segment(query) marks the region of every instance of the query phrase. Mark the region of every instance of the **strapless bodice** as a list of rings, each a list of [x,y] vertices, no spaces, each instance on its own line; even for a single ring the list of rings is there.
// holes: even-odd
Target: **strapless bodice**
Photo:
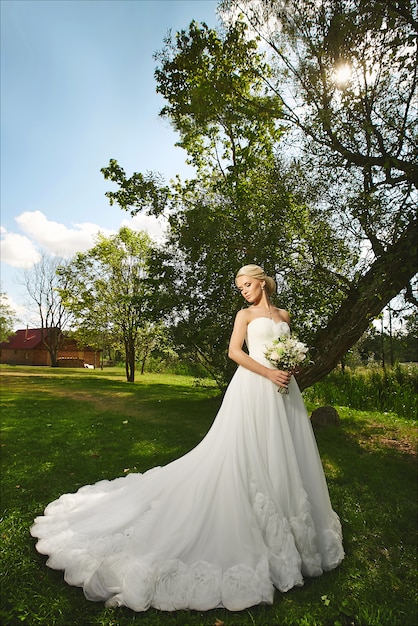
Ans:
[[[246,342],[250,356],[259,362],[272,367],[271,363],[265,358],[264,354],[266,347],[277,337],[285,335],[290,336],[290,328],[287,322],[282,321],[276,322],[270,318],[264,317],[257,317],[248,324],[247,329]]]

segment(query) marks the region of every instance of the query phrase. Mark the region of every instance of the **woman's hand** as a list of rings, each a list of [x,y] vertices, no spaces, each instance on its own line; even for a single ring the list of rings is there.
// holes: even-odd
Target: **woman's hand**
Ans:
[[[291,378],[292,374],[289,372],[277,369],[268,369],[267,378],[273,382],[277,386],[285,387],[287,388]]]

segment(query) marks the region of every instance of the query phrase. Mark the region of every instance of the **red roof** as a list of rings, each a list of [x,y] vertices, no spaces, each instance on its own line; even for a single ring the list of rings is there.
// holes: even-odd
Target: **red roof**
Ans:
[[[48,329],[27,329],[23,330],[18,330],[5,341],[0,343],[0,349],[32,349],[39,345],[42,341],[42,332],[45,338],[48,334]]]

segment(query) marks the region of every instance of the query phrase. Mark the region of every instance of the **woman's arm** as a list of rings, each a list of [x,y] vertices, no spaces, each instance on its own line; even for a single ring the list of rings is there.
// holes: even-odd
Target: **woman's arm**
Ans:
[[[255,360],[251,357],[242,349],[246,335],[249,319],[247,310],[243,309],[238,312],[236,316],[233,330],[230,339],[228,355],[231,360],[255,373],[267,378],[275,384],[279,386],[287,386],[291,377],[289,373],[281,370],[268,368]]]

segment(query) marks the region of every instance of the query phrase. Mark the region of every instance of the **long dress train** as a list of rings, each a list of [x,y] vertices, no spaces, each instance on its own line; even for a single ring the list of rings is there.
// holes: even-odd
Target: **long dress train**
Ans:
[[[136,611],[146,611],[150,606],[169,611],[188,608],[202,611],[222,606],[234,612],[261,603],[273,603],[274,588],[284,592],[303,583],[303,576],[317,576],[338,566],[344,556],[339,518],[332,508],[313,431],[296,381],[292,377],[288,395],[281,395],[271,381],[242,367],[238,367],[211,428],[196,448],[168,465],[83,487],[73,494],[65,494],[47,506],[43,515],[35,519],[31,534],[38,538],[37,551],[48,556],[47,566],[63,571],[67,584],[81,586],[88,600],[105,601],[109,607],[124,605]],[[246,343],[253,358],[270,366],[264,356],[265,345],[280,334],[289,333],[288,324],[257,317],[248,326]]]

